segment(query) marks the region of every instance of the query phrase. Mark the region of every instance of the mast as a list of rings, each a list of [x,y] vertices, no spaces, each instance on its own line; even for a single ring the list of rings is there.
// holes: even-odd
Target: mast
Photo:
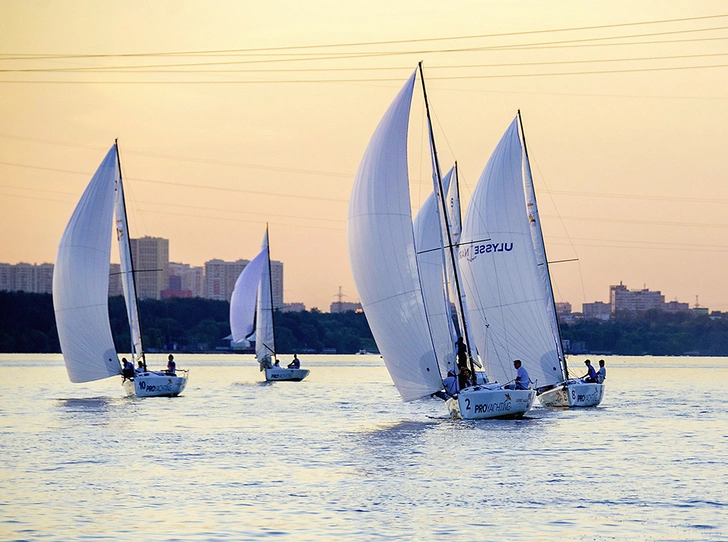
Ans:
[[[266,232],[267,254],[268,278],[270,299],[271,321],[271,331],[273,339],[273,346],[272,350],[274,362],[277,358],[275,346],[275,328],[274,313],[275,315],[273,300],[272,275],[272,271],[270,253],[270,245],[269,238],[268,223],[266,223]]]
[[[561,333],[558,321],[553,289],[543,235],[541,227],[540,217],[539,215],[537,224],[539,236],[540,247],[544,256],[543,264],[548,283],[548,288],[549,300],[555,323],[556,343],[557,353],[562,365],[562,378],[568,381],[568,370],[565,356],[563,352]],[[531,179],[531,187],[529,195],[532,199],[537,213],[537,205],[535,191],[533,188],[533,178],[530,166],[530,161],[528,155],[525,133],[523,126],[521,113],[519,108],[518,115],[519,125],[523,144],[523,148],[529,175]]]
[[[427,117],[430,143],[432,151],[433,167],[435,175],[436,191],[441,213],[441,225],[444,224],[443,228],[447,236],[446,243],[447,250],[453,271],[454,284],[456,292],[457,301],[456,306],[460,323],[462,328],[462,332],[465,339],[470,371],[475,375],[475,370],[465,316],[461,290],[451,233],[448,218],[447,207],[443,193],[442,180],[439,161],[436,148],[428,99],[424,79],[422,62],[418,63]],[[448,270],[444,270],[446,276]]]
[[[124,219],[126,226],[126,243],[128,248],[129,256],[131,278],[133,290],[132,295],[137,317],[139,330],[139,340],[141,348],[141,358],[146,368],[146,363],[142,340],[140,312],[139,309],[134,267],[128,223],[128,218],[123,187],[122,170],[121,165],[119,148],[118,143],[118,139],[115,139],[117,162],[119,173],[121,196],[121,205],[123,209]],[[131,333],[132,347],[132,354],[134,351],[134,346],[133,333]],[[132,326],[132,322],[128,322]]]

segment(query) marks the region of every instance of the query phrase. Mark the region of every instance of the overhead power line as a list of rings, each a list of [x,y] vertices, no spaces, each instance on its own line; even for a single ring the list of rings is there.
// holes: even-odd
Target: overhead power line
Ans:
[[[7,60],[22,60],[55,59],[130,57],[172,56],[195,55],[226,54],[275,51],[371,46],[461,40],[495,38],[565,32],[570,32],[639,26],[687,22],[705,20],[728,18],[728,14],[714,14],[711,15],[644,21],[575,27],[569,27],[553,29],[542,29],[526,31],[485,34],[408,39],[400,40],[388,40],[364,42],[354,42],[339,44],[325,44],[295,45],[274,47],[207,50],[175,51],[140,53],[71,54],[0,54],[0,59]]]

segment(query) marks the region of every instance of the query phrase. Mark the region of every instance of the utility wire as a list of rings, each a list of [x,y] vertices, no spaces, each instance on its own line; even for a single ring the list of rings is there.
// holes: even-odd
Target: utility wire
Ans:
[[[363,42],[355,42],[340,44],[322,44],[257,48],[223,49],[217,50],[175,51],[144,53],[88,54],[1,54],[0,58],[10,60],[96,58],[125,57],[172,56],[191,55],[226,54],[246,52],[276,51],[367,46],[430,42],[431,41],[444,41],[491,38],[496,38],[564,32],[569,32],[615,28],[645,25],[651,25],[715,19],[726,18],[728,14],[715,14],[711,15],[649,21],[642,21],[588,26],[501,33],[427,38],[420,38],[401,40],[390,40]]]

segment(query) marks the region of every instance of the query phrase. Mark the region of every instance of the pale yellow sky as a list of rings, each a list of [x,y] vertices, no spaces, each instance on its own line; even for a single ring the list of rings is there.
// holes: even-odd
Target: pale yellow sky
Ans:
[[[165,1],[0,1],[0,262],[52,262],[64,226],[90,177],[116,137],[120,140],[132,234],[170,238],[170,259],[200,266],[208,259],[252,258],[258,251],[266,223],[270,223],[271,255],[285,264],[285,300],[327,310],[341,285],[349,301],[357,300],[346,249],[346,213],[353,176],[375,125],[418,61],[423,59],[443,167],[457,158],[463,178],[465,204],[496,142],[520,107],[523,115],[550,260],[580,259],[551,266],[557,298],[580,309],[582,303],[608,299],[608,285],[622,282],[633,290],[644,286],[684,302],[728,311],[728,291],[723,280],[728,263],[728,180],[724,157],[728,134],[728,17],[696,18],[728,14],[728,1],[433,1],[303,2]],[[430,190],[427,158],[421,140],[422,99],[416,95],[412,116],[411,167],[414,210]],[[641,25],[626,24],[676,19],[680,21]],[[444,40],[433,39],[494,35],[490,37]],[[173,74],[170,64],[185,64]],[[590,28],[558,32],[533,31]],[[223,50],[237,53],[198,54]]]

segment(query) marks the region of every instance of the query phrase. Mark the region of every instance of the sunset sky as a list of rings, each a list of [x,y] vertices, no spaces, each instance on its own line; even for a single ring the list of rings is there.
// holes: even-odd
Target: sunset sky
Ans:
[[[465,206],[487,159],[519,108],[522,112],[550,261],[579,259],[551,265],[557,301],[568,301],[579,311],[583,302],[607,301],[610,283],[661,291],[667,299],[728,311],[728,166],[728,1],[614,0],[609,2],[518,0],[337,2],[333,1],[69,1],[0,0],[0,263],[52,263],[62,231],[88,181],[116,137],[119,141],[132,235],[169,238],[171,261],[202,265],[209,259],[251,259],[258,251],[268,221],[271,257],[285,263],[285,300],[327,310],[341,285],[346,301],[358,301],[346,247],[346,215],[354,174],[376,124],[419,60],[423,60],[442,167],[458,160]],[[413,211],[431,191],[429,160],[423,138],[422,96],[416,93],[412,111],[410,151]]]

